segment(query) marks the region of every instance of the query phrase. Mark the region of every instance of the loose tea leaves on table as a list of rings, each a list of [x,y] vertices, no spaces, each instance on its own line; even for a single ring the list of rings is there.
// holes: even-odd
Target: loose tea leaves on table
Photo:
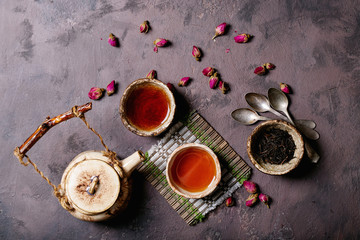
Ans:
[[[294,155],[294,152],[296,147],[294,142],[291,136],[285,131],[278,129],[273,128],[271,129],[266,129],[263,134],[258,137],[256,147],[257,147],[256,151],[261,159],[266,163],[277,164],[282,164],[292,159]]]

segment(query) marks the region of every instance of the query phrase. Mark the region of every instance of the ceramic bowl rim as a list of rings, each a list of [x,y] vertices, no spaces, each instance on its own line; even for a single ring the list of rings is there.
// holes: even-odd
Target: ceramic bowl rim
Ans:
[[[247,142],[247,152],[250,159],[254,166],[259,170],[267,174],[274,175],[282,175],[287,173],[296,168],[300,163],[303,157],[304,153],[304,142],[302,136],[298,130],[291,124],[285,121],[281,120],[268,120],[258,125],[252,132],[249,136]],[[264,129],[270,127],[279,126],[281,125],[291,136],[296,138],[294,142],[296,146],[296,152],[298,156],[290,160],[287,164],[285,169],[277,171],[267,168],[257,160],[254,154],[253,155],[252,143],[256,138],[258,133]],[[282,165],[268,164],[276,168],[280,169]],[[290,134],[290,130],[291,132],[293,134]]]

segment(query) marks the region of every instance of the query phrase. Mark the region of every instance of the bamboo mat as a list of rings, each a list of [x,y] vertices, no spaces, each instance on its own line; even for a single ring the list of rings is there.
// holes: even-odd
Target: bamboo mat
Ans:
[[[146,153],[146,160],[138,166],[138,170],[156,189],[167,201],[178,214],[190,225],[194,225],[203,220],[207,213],[213,210],[218,206],[237,189],[241,186],[242,182],[248,179],[251,174],[251,169],[245,162],[202,116],[196,112],[192,112],[184,120],[174,125],[165,136]],[[166,179],[166,164],[168,156],[179,146],[186,143],[200,143],[209,147],[215,152],[219,159],[222,172],[222,178],[216,190],[210,195],[201,199],[187,199],[175,193],[170,187]]]

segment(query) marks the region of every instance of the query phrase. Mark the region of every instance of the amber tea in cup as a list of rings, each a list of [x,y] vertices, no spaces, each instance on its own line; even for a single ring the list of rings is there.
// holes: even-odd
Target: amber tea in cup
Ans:
[[[126,105],[127,112],[126,112],[128,120],[137,128],[141,130],[150,131],[161,125],[167,118],[170,111],[170,101],[168,97],[164,91],[159,87],[155,85],[151,84],[145,84],[138,87],[131,92],[127,100]]]
[[[121,100],[119,109],[122,121],[126,128],[127,128],[134,133],[141,136],[157,136],[169,127],[174,117],[176,106],[174,96],[167,86],[159,80],[146,78],[142,79],[139,79],[131,83],[125,90]]]
[[[212,192],[220,181],[221,175],[220,165],[216,156],[212,151],[212,150],[205,146],[200,144],[190,143],[192,144],[186,144],[181,146],[174,151],[169,158],[167,169],[167,178],[170,185],[174,191],[183,196],[190,198],[200,198],[205,196]]]

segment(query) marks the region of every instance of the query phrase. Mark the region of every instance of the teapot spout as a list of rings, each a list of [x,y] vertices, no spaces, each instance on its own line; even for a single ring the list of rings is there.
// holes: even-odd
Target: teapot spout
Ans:
[[[122,160],[121,163],[123,170],[128,177],[140,162],[141,163],[144,159],[145,161],[145,156],[143,152],[141,151],[137,151],[128,157]]]

